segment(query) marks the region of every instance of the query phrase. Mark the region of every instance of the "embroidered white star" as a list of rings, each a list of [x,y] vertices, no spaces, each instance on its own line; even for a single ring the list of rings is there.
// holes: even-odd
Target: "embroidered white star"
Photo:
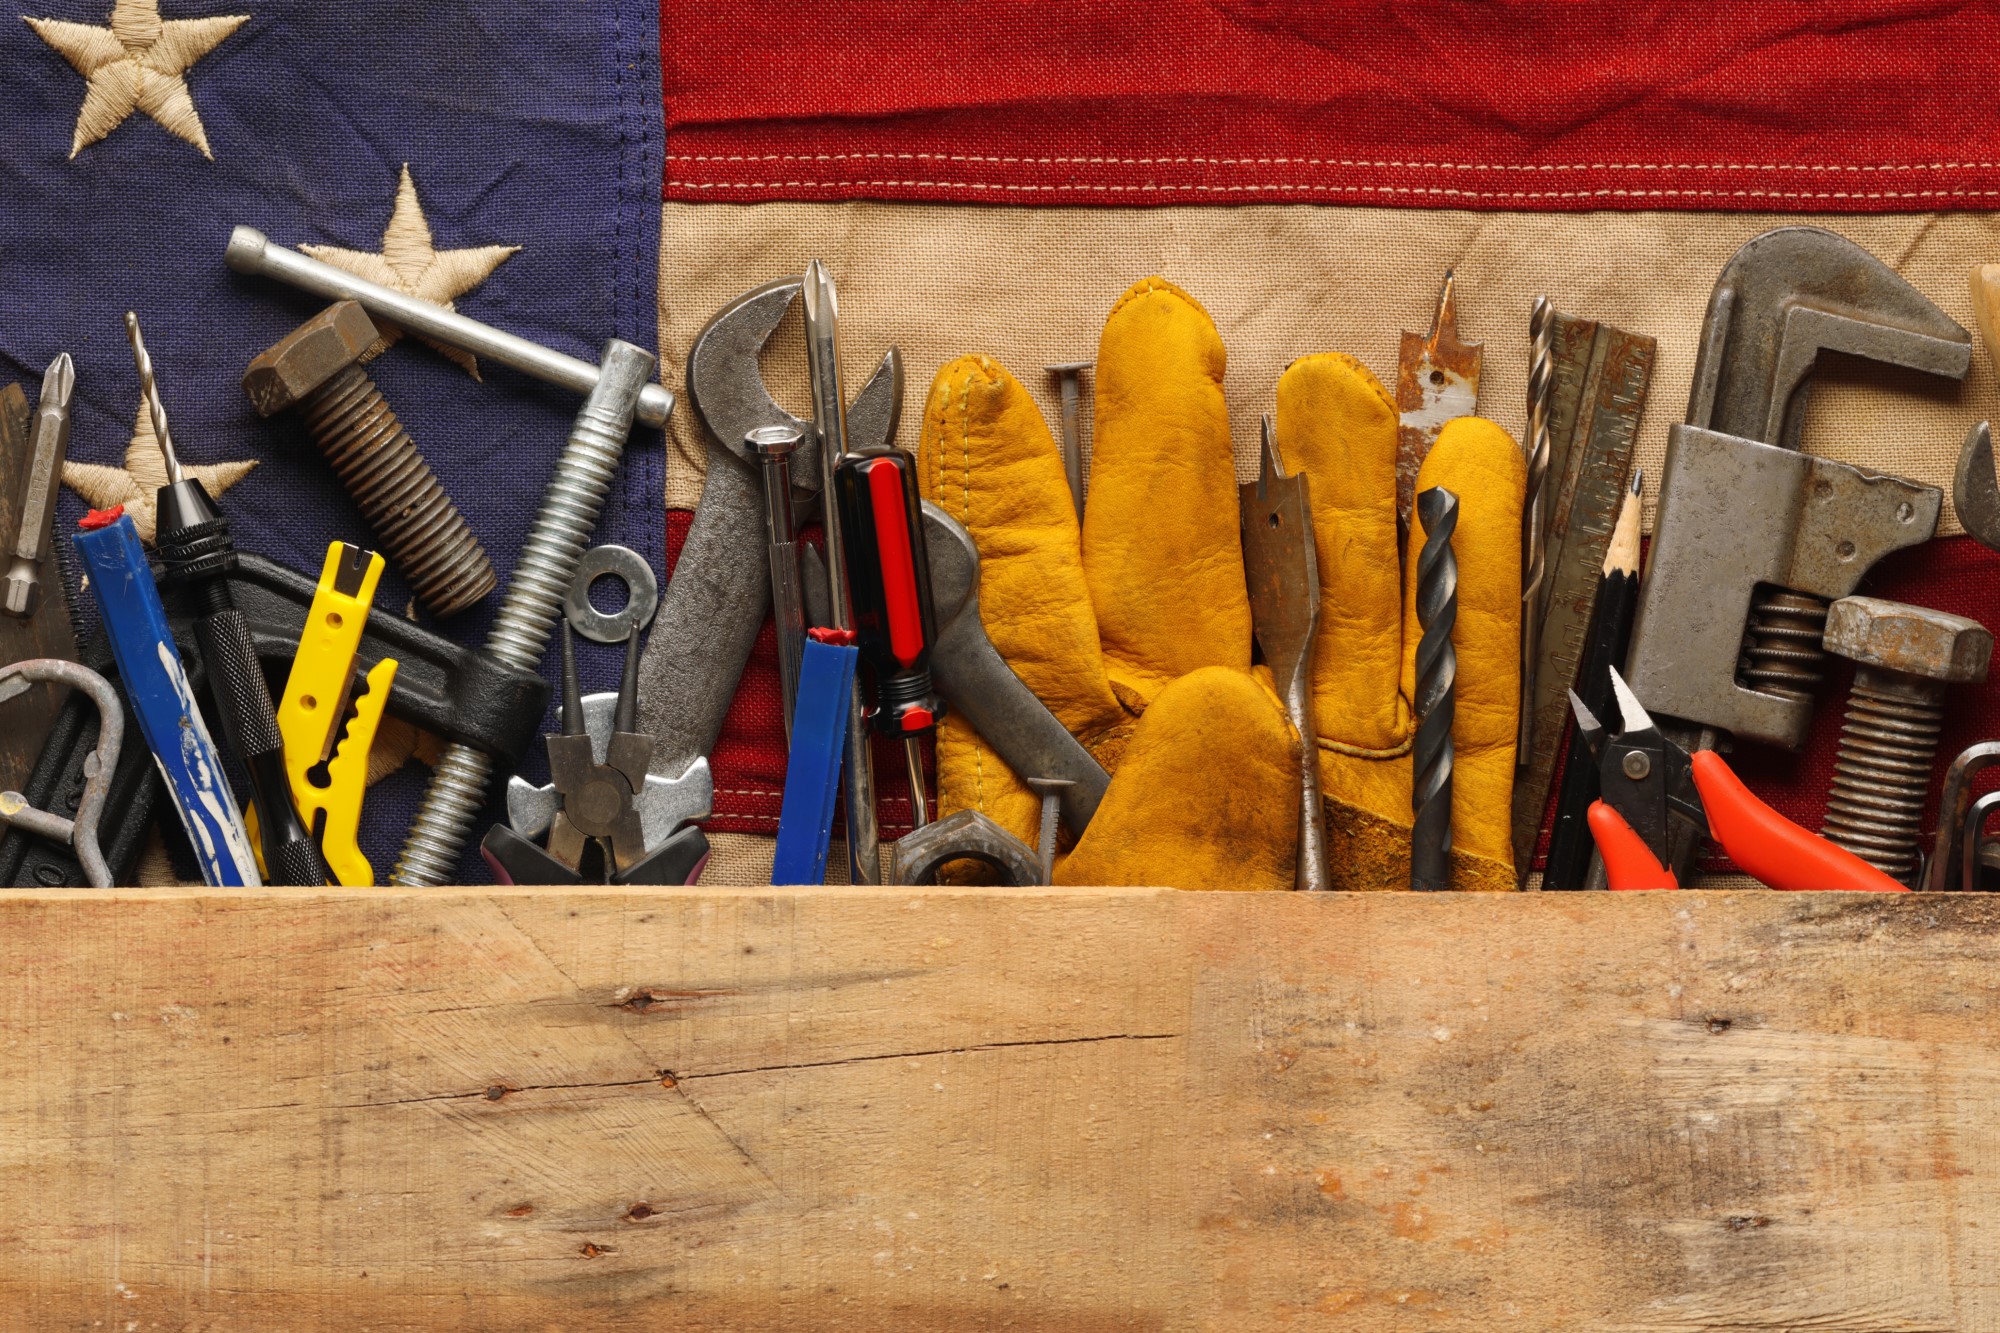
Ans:
[[[142,398],[123,467],[65,461],[61,481],[100,511],[122,504],[131,517],[142,541],[151,546],[155,540],[157,491],[167,482],[165,465],[147,406]],[[184,466],[186,477],[200,480],[212,498],[218,498],[257,466],[255,460],[228,463]]]
[[[184,76],[192,66],[249,19],[247,15],[163,21],[157,0],[116,0],[107,28],[95,27],[61,20],[26,18],[26,22],[88,82],[74,133],[71,159],[84,147],[105,137],[137,111],[142,111],[171,133],[196,146],[207,158],[214,159]]]
[[[450,309],[455,298],[478,287],[506,260],[521,249],[517,246],[489,246],[443,251],[437,250],[407,163],[403,168],[394,207],[378,254],[332,246],[308,244],[299,247],[314,257],[366,279]],[[480,378],[475,358],[469,352],[427,339],[422,339],[448,359],[464,368],[476,380]],[[384,323],[382,341],[368,354],[371,358],[403,335],[400,329]]]

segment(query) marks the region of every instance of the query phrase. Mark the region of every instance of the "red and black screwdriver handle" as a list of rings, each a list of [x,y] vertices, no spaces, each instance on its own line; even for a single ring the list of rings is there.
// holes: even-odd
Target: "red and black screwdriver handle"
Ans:
[[[893,736],[915,737],[932,729],[945,709],[933,686],[930,665],[937,631],[914,460],[898,450],[850,455],[837,466],[834,479],[856,645],[874,683],[874,729]]]
[[[1750,791],[1717,753],[1700,750],[1691,756],[1692,772],[1713,837],[1740,868],[1772,889],[1799,891],[1814,890],[1906,892],[1908,887],[1833,843],[1789,821]],[[1614,808],[1600,799],[1590,806],[1586,818],[1605,865],[1609,887],[1614,890],[1678,889],[1678,882]]]

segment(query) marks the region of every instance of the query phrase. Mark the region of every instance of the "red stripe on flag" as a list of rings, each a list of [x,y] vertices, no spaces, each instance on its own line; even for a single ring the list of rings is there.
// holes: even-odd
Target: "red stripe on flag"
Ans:
[[[1053,5],[1012,0],[925,7],[842,0],[806,7],[724,1],[663,6],[667,199],[690,201],[889,199],[1011,204],[1162,204],[1316,202],[1539,211],[1648,208],[1871,212],[1993,207],[2000,197],[2000,48],[1990,7],[1917,0],[1725,5],[1666,0],[1539,0],[1533,3],[1371,2],[1346,6],[1118,0]]]

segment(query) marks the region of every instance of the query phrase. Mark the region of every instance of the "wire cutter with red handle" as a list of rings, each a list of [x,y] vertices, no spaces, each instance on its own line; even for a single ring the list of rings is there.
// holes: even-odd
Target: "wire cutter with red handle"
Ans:
[[[1907,887],[1840,847],[1789,821],[1753,794],[1715,752],[1689,752],[1665,737],[1614,667],[1611,677],[1624,728],[1613,737],[1571,690],[1570,697],[1579,732],[1599,764],[1602,796],[1586,814],[1613,890],[1668,889],[1681,887],[1664,864],[1670,826],[1677,822],[1716,840],[1737,865],[1771,889],[1907,892]]]

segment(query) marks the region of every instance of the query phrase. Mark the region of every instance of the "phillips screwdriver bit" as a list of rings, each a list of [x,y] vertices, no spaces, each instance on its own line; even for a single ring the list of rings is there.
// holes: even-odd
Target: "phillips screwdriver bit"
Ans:
[[[25,620],[34,615],[42,596],[40,563],[49,550],[56,493],[70,438],[70,404],[74,388],[74,369],[70,355],[60,352],[46,370],[35,416],[31,452],[19,510],[19,527],[12,544],[0,611]]]

